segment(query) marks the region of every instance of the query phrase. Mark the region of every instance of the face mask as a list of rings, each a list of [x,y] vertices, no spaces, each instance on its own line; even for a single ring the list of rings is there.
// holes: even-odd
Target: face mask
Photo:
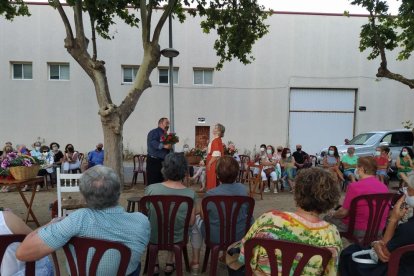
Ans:
[[[270,154],[268,155],[272,154],[272,150],[267,149],[269,150],[265,151],[268,153],[266,154]]]
[[[328,151],[329,155],[333,156],[334,154],[334,150],[330,150]]]
[[[297,151],[301,151],[301,148],[296,148]]]
[[[40,150],[40,147],[35,147],[35,150],[38,151]]]
[[[408,195],[407,190],[407,188],[404,188],[404,194],[406,195],[405,202],[405,203],[411,207],[414,207],[414,196],[412,196]]]
[[[286,156],[288,158],[292,155],[289,153],[287,153]]]
[[[381,155],[381,151],[376,151],[375,154],[375,156],[380,156]]]
[[[357,167],[354,172],[355,177],[356,179],[360,179],[360,176],[358,172],[358,171]]]
[[[265,151],[265,148],[260,148],[260,151],[263,152]]]
[[[97,148],[98,151],[102,151],[102,148],[100,147]]]
[[[41,153],[44,155],[42,156],[47,156],[49,154],[46,152]]]
[[[403,157],[407,156],[408,152],[407,151],[403,151],[402,154],[402,156],[405,156]]]

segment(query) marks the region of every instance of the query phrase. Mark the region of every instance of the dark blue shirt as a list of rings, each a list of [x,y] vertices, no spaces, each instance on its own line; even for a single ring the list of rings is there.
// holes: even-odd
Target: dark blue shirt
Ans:
[[[169,152],[169,150],[163,148],[164,144],[161,142],[161,138],[164,134],[165,133],[163,129],[159,127],[157,128],[152,130],[148,133],[147,140],[147,150],[148,156],[150,156],[154,158],[162,159],[162,161]]]
[[[104,159],[104,150],[100,151],[95,150],[88,153],[88,161],[89,167],[92,167],[96,165],[103,165]]]

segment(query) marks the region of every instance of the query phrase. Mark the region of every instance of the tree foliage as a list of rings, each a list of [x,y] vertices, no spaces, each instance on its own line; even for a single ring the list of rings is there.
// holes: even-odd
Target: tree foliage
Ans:
[[[414,79],[410,79],[398,74],[391,72],[388,67],[387,62],[386,51],[391,51],[397,48],[401,49],[398,55],[398,60],[405,60],[409,58],[414,50],[414,1],[410,0],[401,0],[401,4],[399,8],[399,13],[395,16],[389,14],[389,7],[386,0],[353,0],[350,4],[362,6],[367,9],[370,15],[368,23],[362,26],[361,32],[360,51],[371,50],[367,58],[371,60],[380,57],[381,63],[377,73],[377,77],[384,77],[398,81],[407,85],[411,88],[414,88]]]
[[[29,16],[30,14],[27,6],[24,2],[23,0],[17,0],[13,1],[5,0],[0,0],[0,15],[4,16],[8,20],[12,20],[14,17],[19,16]]]

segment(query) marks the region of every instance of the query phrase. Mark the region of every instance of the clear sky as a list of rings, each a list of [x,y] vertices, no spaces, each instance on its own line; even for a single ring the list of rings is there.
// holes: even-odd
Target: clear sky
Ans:
[[[334,13],[343,13],[344,11],[348,11],[354,14],[367,14],[366,10],[358,6],[354,6],[350,4],[351,0],[258,0],[261,4],[276,11],[283,11],[306,12],[311,12]],[[399,4],[397,0],[388,0],[391,14],[396,14],[398,11]]]

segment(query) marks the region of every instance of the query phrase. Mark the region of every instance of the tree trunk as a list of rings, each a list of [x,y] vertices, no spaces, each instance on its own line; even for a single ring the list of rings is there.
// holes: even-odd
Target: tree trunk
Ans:
[[[104,161],[105,166],[107,166],[115,170],[120,178],[121,182],[121,191],[123,190],[124,184],[123,154],[123,124],[118,120],[114,120],[119,122],[118,123],[117,131],[114,131],[113,125],[115,123],[113,122],[108,123],[108,118],[104,117],[101,117],[104,137],[104,146],[105,150]]]

